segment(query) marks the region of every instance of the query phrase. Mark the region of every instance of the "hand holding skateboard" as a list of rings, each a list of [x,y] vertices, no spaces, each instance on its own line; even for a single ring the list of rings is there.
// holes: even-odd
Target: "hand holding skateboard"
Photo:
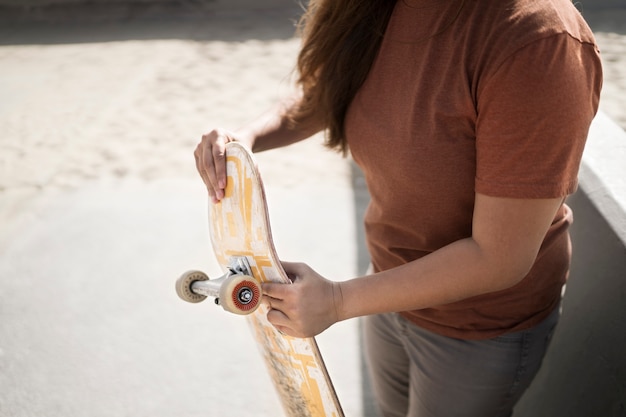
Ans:
[[[196,162],[214,203],[209,204],[210,237],[216,258],[224,273],[223,277],[210,281],[205,274],[195,271],[184,274],[177,282],[177,292],[183,299],[193,302],[201,301],[208,296],[215,297],[226,310],[239,314],[245,314],[286,413],[289,417],[324,416],[340,417],[344,415],[315,340],[311,338],[294,338],[282,333],[267,318],[276,319],[277,325],[286,332],[300,336],[317,333],[337,320],[336,312],[329,315],[328,300],[332,303],[336,296],[333,285],[302,264],[284,264],[294,275],[296,283],[292,283],[279,261],[272,241],[264,189],[254,158],[246,146],[232,139],[227,133],[215,131],[205,137],[196,151]],[[315,314],[314,326],[297,324],[304,323],[302,311],[311,311],[311,306],[318,308]],[[261,286],[269,282],[267,302],[261,303]],[[222,156],[226,176],[222,183],[220,163]],[[288,298],[285,290],[289,287],[295,290]],[[300,291],[307,291],[293,298]],[[275,300],[276,306],[269,307]]]
[[[219,202],[224,196],[224,191],[227,179],[226,174],[226,156],[225,152],[227,143],[237,140],[236,135],[229,131],[222,129],[213,129],[208,134],[204,134],[194,153],[197,169],[206,186],[213,203]]]
[[[264,297],[271,308],[268,314],[268,321],[283,333],[290,336],[299,337],[312,337],[317,335],[333,324],[340,320],[338,313],[341,307],[341,290],[340,283],[329,281],[317,273],[307,265],[302,263],[296,263],[282,262],[283,268],[292,281],[294,285],[287,285],[271,283],[266,283],[262,286]]]

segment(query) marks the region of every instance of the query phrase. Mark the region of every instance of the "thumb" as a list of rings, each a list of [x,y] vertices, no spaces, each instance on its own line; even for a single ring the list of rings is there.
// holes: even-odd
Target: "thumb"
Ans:
[[[297,279],[302,277],[309,269],[307,265],[303,263],[295,262],[291,262],[281,261],[281,264],[287,275],[292,282],[296,281]]]

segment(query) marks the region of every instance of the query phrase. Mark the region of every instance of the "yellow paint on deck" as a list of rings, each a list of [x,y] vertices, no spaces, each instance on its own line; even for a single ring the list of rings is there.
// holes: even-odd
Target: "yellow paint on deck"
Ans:
[[[282,270],[272,245],[262,186],[257,176],[253,162],[239,143],[227,144],[227,168],[228,174],[224,200],[211,207],[212,239],[217,259],[223,267],[227,266],[230,258],[244,256],[248,259],[253,277],[260,282],[265,282],[288,279]],[[335,394],[326,377],[325,369],[314,340],[293,338],[280,334],[267,320],[268,306],[262,305],[256,312],[248,316],[255,338],[260,346],[276,388],[280,394],[285,410],[291,415],[303,416],[307,415],[316,416],[342,417],[341,407],[337,401]]]

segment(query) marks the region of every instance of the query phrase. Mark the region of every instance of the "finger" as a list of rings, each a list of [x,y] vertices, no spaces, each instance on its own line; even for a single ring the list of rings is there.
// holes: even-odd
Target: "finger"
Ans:
[[[261,302],[262,303],[266,304],[269,309],[276,309],[282,311],[283,311],[284,307],[284,304],[283,300],[282,300],[268,296],[268,295],[264,294],[262,297]]]
[[[284,300],[288,294],[289,286],[285,284],[279,283],[262,283],[261,286],[264,296],[272,297],[272,301],[276,300],[279,301]]]
[[[213,183],[217,198],[222,199],[224,195],[224,190],[226,186],[226,153],[225,151],[227,139],[219,140],[212,146],[212,159],[214,163],[214,168],[213,175],[214,173]]]
[[[302,276],[307,270],[306,264],[301,263],[281,261],[281,264],[283,268],[292,282],[294,282],[297,278]]]
[[[226,173],[226,144],[232,140],[231,135],[227,131],[220,129],[215,129],[210,132],[202,136],[201,141],[194,153],[196,160],[197,169],[201,176],[213,201],[216,202],[220,200],[224,197],[224,189],[226,185],[227,178]]]
[[[216,131],[213,131],[208,134],[203,135],[202,140],[201,159],[200,163],[203,171],[203,175],[207,182],[207,188],[209,189],[209,193],[218,200],[221,199],[220,192],[217,182],[215,169],[214,152],[213,147],[216,146],[214,142],[218,140],[218,135]]]
[[[291,336],[296,336],[295,331],[290,327],[290,323],[289,319],[282,311],[275,309],[271,309],[267,314],[267,319],[280,333]]]
[[[202,159],[203,152],[202,148],[204,144],[201,142],[196,148],[194,152],[194,156],[197,170],[201,177],[208,191],[210,197],[213,202],[219,201],[215,198],[215,192],[212,186],[205,169],[202,163],[203,157]]]

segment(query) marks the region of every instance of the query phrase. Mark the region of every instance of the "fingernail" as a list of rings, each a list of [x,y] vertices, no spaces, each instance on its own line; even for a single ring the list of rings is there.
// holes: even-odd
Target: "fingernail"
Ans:
[[[226,184],[225,185],[225,180],[219,180],[218,185],[221,189],[225,188]]]

